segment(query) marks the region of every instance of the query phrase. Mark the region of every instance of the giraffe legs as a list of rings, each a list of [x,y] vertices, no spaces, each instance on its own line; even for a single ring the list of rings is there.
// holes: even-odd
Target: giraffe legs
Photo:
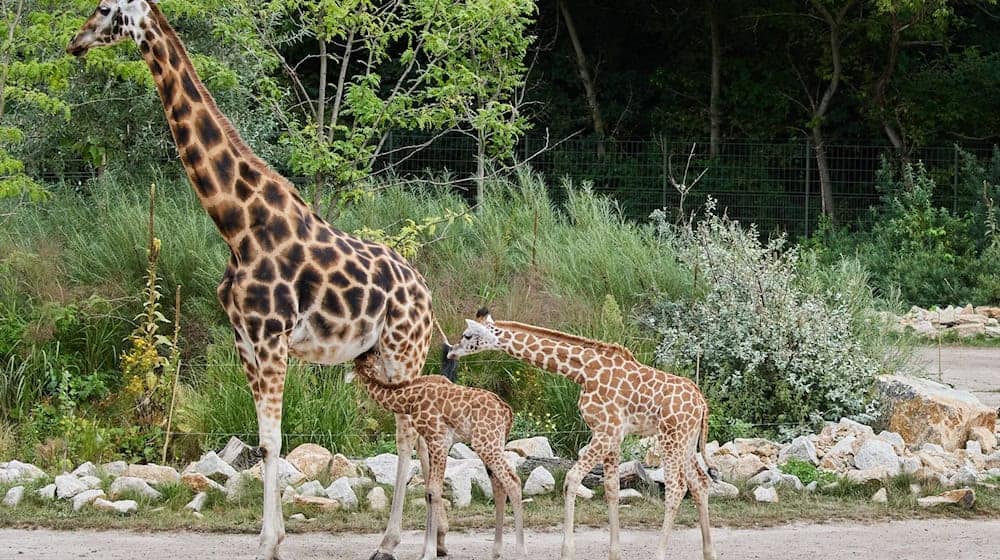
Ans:
[[[503,544],[503,535],[506,505],[507,499],[511,502],[514,518],[516,541],[516,558],[523,560],[527,558],[523,533],[523,509],[521,501],[521,484],[516,472],[505,459],[501,448],[494,443],[486,444],[481,443],[476,449],[484,463],[490,476],[496,515],[494,543],[491,556],[495,560],[502,556]]]
[[[604,460],[604,475],[605,497],[609,512],[609,523],[610,537],[609,560],[619,560],[620,556],[619,519],[619,496],[620,484],[618,472],[619,460],[618,449],[616,448],[613,453],[608,454]]]
[[[396,441],[398,457],[397,464],[397,471],[389,519],[385,532],[376,552],[371,556],[370,560],[394,560],[393,552],[400,542],[401,536],[403,508],[405,504],[406,486],[407,482],[406,477],[409,470],[411,457],[414,447],[419,437],[414,427],[411,419],[408,415],[396,414]],[[425,476],[428,471],[424,471]]]
[[[258,421],[259,443],[264,455],[262,473],[264,488],[264,500],[262,527],[256,560],[275,560],[280,558],[278,547],[285,537],[284,518],[279,496],[278,479],[278,461],[281,449],[281,423],[284,385],[287,362],[287,345],[283,335],[270,338],[256,344],[269,346],[268,360],[261,360],[254,350],[255,344],[250,343],[247,337],[237,331],[237,348],[254,396]]]
[[[663,468],[664,480],[664,519],[657,552],[656,560],[666,560],[668,540],[678,508],[686,490],[686,486],[682,472],[682,464],[683,456],[679,449],[670,449],[661,446],[661,464]]]
[[[704,560],[716,560],[717,556],[711,539],[708,502],[708,478],[693,455],[686,463],[685,476],[688,487],[696,506],[699,517],[699,522],[702,538]]]
[[[561,560],[572,560],[575,555],[575,548],[573,532],[575,513],[575,503],[576,493],[585,475],[596,465],[598,461],[609,453],[613,439],[610,434],[595,433],[591,441],[581,452],[581,457],[566,475],[564,490],[564,535],[561,556]]]
[[[443,512],[443,488],[444,476],[447,458],[447,450],[443,445],[442,441],[436,440],[427,442],[430,462],[430,468],[425,482],[427,506],[426,529],[422,560],[433,560],[437,557],[438,520],[440,516],[439,512]]]

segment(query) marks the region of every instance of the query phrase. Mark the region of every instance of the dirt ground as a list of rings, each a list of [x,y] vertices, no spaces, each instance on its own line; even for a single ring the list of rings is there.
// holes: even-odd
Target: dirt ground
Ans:
[[[940,367],[943,381],[959,389],[970,391],[983,403],[993,407],[1000,407],[1000,348],[990,347],[952,347],[946,346],[941,348],[940,357]],[[917,364],[933,379],[937,378],[939,364],[937,347],[921,347],[916,349],[915,356]]]
[[[713,529],[713,536],[720,559],[727,560],[877,559],[925,559],[976,560],[997,558],[997,544],[1000,540],[1000,522],[993,520],[914,520],[872,525],[838,524],[793,525],[764,529]],[[253,558],[257,535],[243,534],[237,535],[169,532],[151,533],[1,529],[0,534],[0,558],[43,560],[83,559],[118,560],[172,560],[180,558]],[[288,535],[282,550],[285,557],[300,560],[324,559],[367,560],[378,540],[378,535],[305,533]],[[477,560],[490,558],[492,530],[473,533],[454,533],[449,536],[450,558],[457,560]],[[627,558],[653,558],[656,550],[657,532],[627,530],[622,533],[622,557]],[[577,532],[577,559],[582,560],[602,560],[607,557],[607,532],[600,529],[583,529]],[[547,559],[559,558],[561,539],[560,533],[529,531],[526,536],[529,558]],[[700,536],[697,529],[679,529],[673,533],[669,555],[671,559],[701,559]],[[399,560],[411,560],[419,557],[423,534],[407,531],[397,552]],[[505,557],[512,558],[511,536],[508,530]]]

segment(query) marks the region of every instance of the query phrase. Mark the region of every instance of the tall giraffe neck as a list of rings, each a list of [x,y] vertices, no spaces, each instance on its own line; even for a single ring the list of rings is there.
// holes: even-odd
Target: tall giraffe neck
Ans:
[[[578,384],[585,384],[593,375],[588,364],[593,360],[598,359],[603,355],[600,351],[577,342],[578,338],[571,336],[562,336],[554,331],[542,333],[517,323],[497,321],[493,327],[494,332],[498,334],[500,349],[512,356],[544,370],[561,375]]]
[[[260,202],[289,215],[309,216],[311,212],[290,182],[272,169],[247,146],[231,123],[219,109],[214,99],[201,81],[182,42],[155,4],[150,3],[150,16],[144,20],[142,30],[134,38],[153,76],[181,161],[202,205],[216,224],[223,237],[237,255],[246,255],[259,245],[245,240],[255,225],[253,203]]]

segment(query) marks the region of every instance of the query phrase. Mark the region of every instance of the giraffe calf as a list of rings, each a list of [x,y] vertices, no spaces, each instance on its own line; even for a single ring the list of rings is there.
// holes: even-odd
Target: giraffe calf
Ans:
[[[492,554],[493,558],[501,557],[505,506],[508,498],[513,510],[518,558],[526,558],[521,497],[521,481],[513,467],[506,461],[503,452],[513,421],[513,411],[499,396],[486,390],[458,385],[444,377],[435,375],[418,377],[398,384],[386,384],[375,377],[374,353],[355,359],[355,370],[372,399],[391,412],[409,415],[416,430],[427,444],[429,467],[426,477],[427,521],[422,560],[430,560],[447,554],[444,544],[447,522],[442,500],[443,484],[449,449],[455,440],[468,443],[483,461],[492,486],[496,513],[495,539]]]

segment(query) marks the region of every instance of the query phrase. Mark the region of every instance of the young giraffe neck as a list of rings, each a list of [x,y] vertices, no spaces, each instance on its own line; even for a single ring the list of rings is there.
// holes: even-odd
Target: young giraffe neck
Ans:
[[[396,413],[406,413],[408,399],[406,393],[406,388],[411,386],[413,382],[405,382],[394,385],[384,383],[377,379],[359,371],[356,371],[356,378],[360,379],[364,385],[369,395],[374,401],[387,410]]]
[[[181,161],[200,201],[237,257],[249,260],[257,250],[269,248],[259,239],[249,239],[260,225],[255,218],[263,213],[254,211],[254,204],[265,204],[272,212],[295,217],[308,216],[312,213],[292,185],[283,177],[273,170],[248,147],[202,83],[182,42],[155,4],[149,4],[150,14],[133,36],[153,76]]]
[[[587,363],[600,356],[596,350],[578,344],[568,339],[562,339],[555,335],[545,335],[520,328],[516,324],[497,321],[492,327],[498,338],[501,350],[512,356],[544,370],[561,375],[581,386],[592,378],[593,374]]]

